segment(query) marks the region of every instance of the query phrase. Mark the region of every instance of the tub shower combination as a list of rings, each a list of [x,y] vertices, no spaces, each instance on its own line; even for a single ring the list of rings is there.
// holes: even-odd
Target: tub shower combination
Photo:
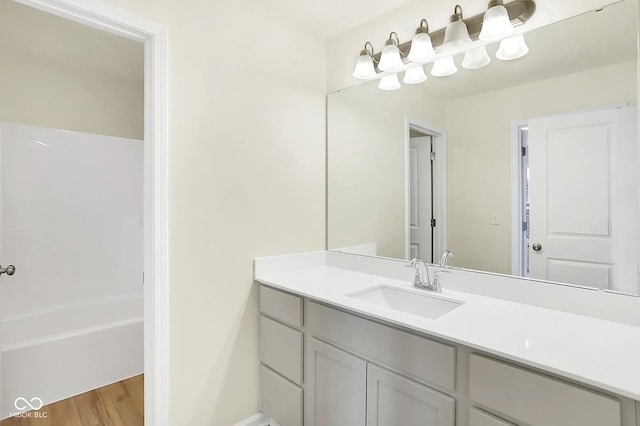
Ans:
[[[143,257],[142,253],[143,143],[138,140],[50,129],[2,122],[0,126],[0,216],[2,235],[0,242],[0,263],[16,265],[15,275],[0,275],[0,341],[2,345],[0,380],[1,419],[16,413],[15,401],[19,398],[29,401],[38,398],[47,404],[139,374],[143,372]]]

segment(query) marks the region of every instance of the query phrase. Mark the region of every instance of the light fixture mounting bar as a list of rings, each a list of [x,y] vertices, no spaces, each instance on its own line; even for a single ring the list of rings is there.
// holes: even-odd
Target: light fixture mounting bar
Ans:
[[[516,0],[504,5],[508,12],[511,22],[514,27],[521,25],[527,22],[535,12],[536,6],[534,0]],[[484,13],[463,20],[467,25],[470,36],[472,40],[477,40],[483,23]],[[438,52],[442,50],[442,45],[444,41],[445,28],[430,33],[434,49]],[[410,40],[399,45],[401,56],[404,62],[408,61],[406,58],[410,49],[411,44]],[[381,51],[373,56],[376,61],[380,61]]]

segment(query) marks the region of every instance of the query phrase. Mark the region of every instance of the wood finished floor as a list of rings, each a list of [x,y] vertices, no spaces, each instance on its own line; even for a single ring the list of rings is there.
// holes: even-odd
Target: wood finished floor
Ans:
[[[107,386],[84,393],[55,403],[43,406],[38,412],[46,414],[46,418],[35,418],[33,412],[31,417],[14,417],[6,419],[0,422],[0,426],[144,426],[144,402],[143,391],[144,376],[140,375]]]

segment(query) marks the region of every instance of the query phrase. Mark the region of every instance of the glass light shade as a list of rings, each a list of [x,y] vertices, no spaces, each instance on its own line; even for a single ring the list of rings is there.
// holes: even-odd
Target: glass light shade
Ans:
[[[436,57],[436,53],[433,47],[431,37],[426,32],[422,32],[417,34],[413,37],[410,50],[408,56],[409,61],[419,63],[423,62],[427,62]]]
[[[464,58],[462,62],[462,66],[467,69],[478,69],[488,65],[491,61],[486,48],[484,45],[472,49],[465,52]]]
[[[387,44],[383,49],[381,54],[381,58],[378,66],[380,70],[385,71],[398,71],[402,69],[404,65],[401,58],[399,48],[394,44]]]
[[[445,30],[445,35],[444,39],[443,48],[447,49],[460,47],[471,43],[471,38],[470,38],[467,26],[463,20],[458,20],[449,23]]]
[[[496,41],[509,36],[515,31],[510,21],[507,9],[502,5],[498,4],[490,8],[485,12],[481,31],[478,38],[483,41]]]
[[[418,84],[423,82],[427,80],[427,76],[424,71],[423,65],[420,65],[406,70],[404,75],[403,82],[407,84]]]
[[[380,79],[380,81],[378,87],[379,88],[383,90],[395,90],[400,88],[401,86],[397,74],[391,74]]]
[[[526,43],[522,34],[519,34],[514,36],[507,38],[501,41],[497,52],[496,53],[496,57],[501,60],[514,60],[523,57],[530,51]]]
[[[431,73],[432,75],[438,77],[444,77],[452,75],[458,71],[453,59],[453,56],[449,56],[435,61]]]
[[[374,78],[376,75],[376,73],[372,57],[368,54],[362,54],[358,57],[355,68],[352,74],[354,78],[359,79],[366,80]]]

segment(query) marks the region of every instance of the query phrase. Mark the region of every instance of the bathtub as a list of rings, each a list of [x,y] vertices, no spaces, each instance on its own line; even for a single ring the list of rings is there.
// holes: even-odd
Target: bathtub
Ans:
[[[60,306],[22,316],[16,315],[4,319],[0,324],[2,340],[1,369],[1,406],[0,418],[5,419],[18,411],[14,405],[17,398],[24,398],[29,401],[39,397],[45,405],[139,374],[143,373],[143,297],[130,297],[125,299]]]

